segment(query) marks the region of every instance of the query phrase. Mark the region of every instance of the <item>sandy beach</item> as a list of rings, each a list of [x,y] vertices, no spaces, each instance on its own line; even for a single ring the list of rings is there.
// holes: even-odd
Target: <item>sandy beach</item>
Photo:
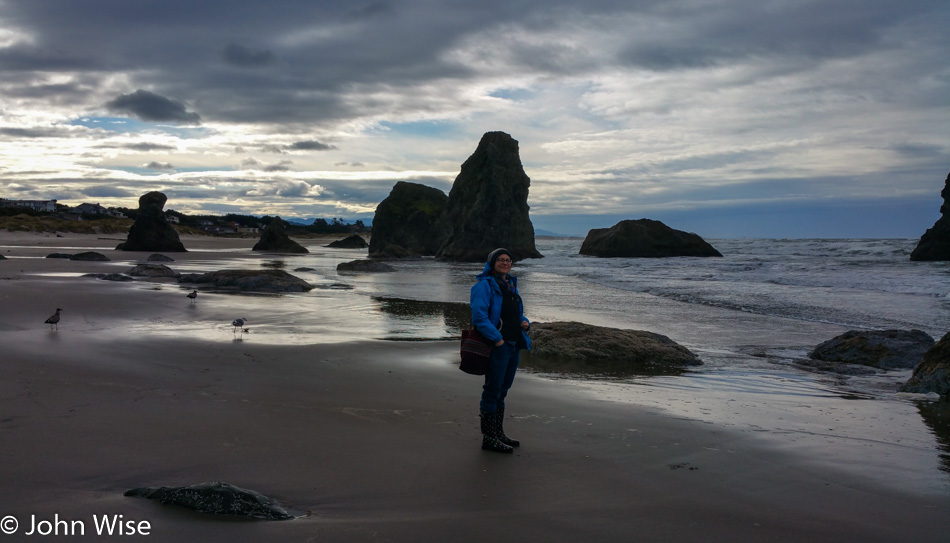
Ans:
[[[511,393],[506,430],[524,444],[512,456],[481,452],[477,412],[480,380],[456,370],[457,344],[452,341],[389,341],[359,332],[364,320],[333,304],[333,296],[309,298],[307,303],[326,303],[324,336],[300,338],[277,332],[277,324],[250,318],[249,335],[234,334],[229,322],[250,304],[300,304],[292,297],[254,299],[228,294],[202,294],[192,307],[183,286],[168,280],[119,283],[76,277],[80,273],[123,271],[148,254],[114,254],[115,238],[0,233],[0,345],[0,517],[16,519],[17,533],[0,535],[2,542],[41,539],[100,539],[93,520],[107,515],[149,524],[148,541],[789,541],[941,541],[950,527],[950,494],[892,488],[752,438],[734,429],[596,397],[557,381],[528,374],[519,376]],[[290,521],[253,521],[201,514],[122,494],[132,487],[186,485],[218,480],[262,492],[303,515]],[[241,251],[255,240],[183,239],[190,252],[175,255],[174,269],[211,268],[226,248]],[[95,248],[116,261],[106,263],[45,259],[51,247]],[[66,520],[72,533],[26,535],[34,522]],[[58,331],[42,323],[58,306],[65,310]],[[351,338],[334,331],[348,327],[357,329]]]

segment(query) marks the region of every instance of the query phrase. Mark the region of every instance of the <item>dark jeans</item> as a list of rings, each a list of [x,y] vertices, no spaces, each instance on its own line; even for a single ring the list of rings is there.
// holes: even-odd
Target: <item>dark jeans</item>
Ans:
[[[494,412],[504,407],[504,401],[508,391],[512,385],[519,364],[520,350],[514,342],[506,342],[502,345],[493,347],[490,358],[480,403],[480,411],[485,412]]]

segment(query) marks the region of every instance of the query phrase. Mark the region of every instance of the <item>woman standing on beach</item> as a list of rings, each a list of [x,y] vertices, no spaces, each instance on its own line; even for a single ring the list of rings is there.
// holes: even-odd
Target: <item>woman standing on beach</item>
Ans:
[[[515,446],[520,446],[519,442],[506,436],[503,429],[505,398],[512,384],[518,367],[520,349],[530,349],[530,340],[525,332],[530,324],[523,314],[523,303],[517,289],[517,277],[511,275],[512,256],[505,248],[499,248],[489,254],[483,272],[477,276],[477,282],[471,289],[472,324],[481,334],[494,343],[484,384],[480,404],[481,431],[483,436],[482,449],[497,452],[512,453]]]

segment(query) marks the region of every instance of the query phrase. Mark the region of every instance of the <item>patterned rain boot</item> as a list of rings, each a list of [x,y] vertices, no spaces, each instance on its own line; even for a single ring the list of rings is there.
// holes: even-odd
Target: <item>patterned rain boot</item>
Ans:
[[[504,406],[496,412],[498,432],[498,440],[504,444],[512,447],[516,447],[520,446],[520,441],[506,436],[503,428],[504,416]]]
[[[481,430],[483,437],[482,446],[482,450],[505,453],[513,453],[513,448],[501,442],[498,437],[499,427],[497,420],[497,412],[480,412],[481,426]]]

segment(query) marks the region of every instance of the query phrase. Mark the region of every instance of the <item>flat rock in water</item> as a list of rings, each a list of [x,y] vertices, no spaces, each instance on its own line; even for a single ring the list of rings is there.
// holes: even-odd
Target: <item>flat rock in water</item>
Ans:
[[[74,256],[72,254],[60,253],[51,253],[44,258],[48,258],[70,259]]]
[[[85,274],[81,277],[89,277],[104,280],[122,282],[126,282],[135,280],[131,277],[123,274],[117,273],[88,273],[90,274]]]
[[[77,261],[110,261],[110,259],[101,253],[90,251],[91,252],[86,252],[75,254],[70,257],[70,260]]]
[[[810,358],[823,361],[865,365],[885,370],[914,368],[920,363],[924,355],[934,344],[934,339],[921,330],[885,330],[883,331],[850,331],[818,345],[810,354]]]
[[[721,253],[696,234],[673,229],[659,221],[647,219],[621,221],[610,228],[594,229],[590,230],[580,249],[578,254],[600,257],[653,258],[676,257],[722,257]]]
[[[381,272],[392,272],[396,271],[394,267],[383,262],[372,260],[362,259],[338,264],[337,271],[362,272],[368,272],[372,273]]]
[[[160,253],[154,253],[147,258],[147,261],[152,262],[172,262],[176,260]]]
[[[267,520],[287,520],[295,517],[274,500],[255,491],[245,489],[225,483],[217,482],[209,482],[183,487],[147,487],[131,489],[125,492],[125,496],[154,499],[163,504],[173,504],[205,513],[248,517]]]
[[[181,277],[179,273],[164,265],[160,264],[142,264],[134,266],[128,273],[132,276],[139,277],[157,277],[176,278]]]
[[[702,365],[702,361],[692,352],[665,336],[651,332],[610,328],[569,321],[568,322],[533,323],[529,332],[532,342],[532,351],[525,356],[527,366],[546,371],[562,371],[582,373],[597,373],[618,375],[676,373],[689,366]]]
[[[950,332],[924,354],[923,358],[914,370],[913,374],[906,384],[901,387],[902,392],[918,393],[925,394],[933,392],[945,396],[950,395]]]
[[[363,237],[357,234],[354,234],[343,239],[334,241],[327,245],[328,248],[353,248],[358,249],[367,248],[368,244]]]
[[[313,289],[313,286],[305,281],[282,270],[267,269],[269,270],[223,270],[201,274],[183,274],[179,279],[179,283],[188,283],[209,284],[221,288],[231,288],[243,291],[274,292],[305,292]]]

